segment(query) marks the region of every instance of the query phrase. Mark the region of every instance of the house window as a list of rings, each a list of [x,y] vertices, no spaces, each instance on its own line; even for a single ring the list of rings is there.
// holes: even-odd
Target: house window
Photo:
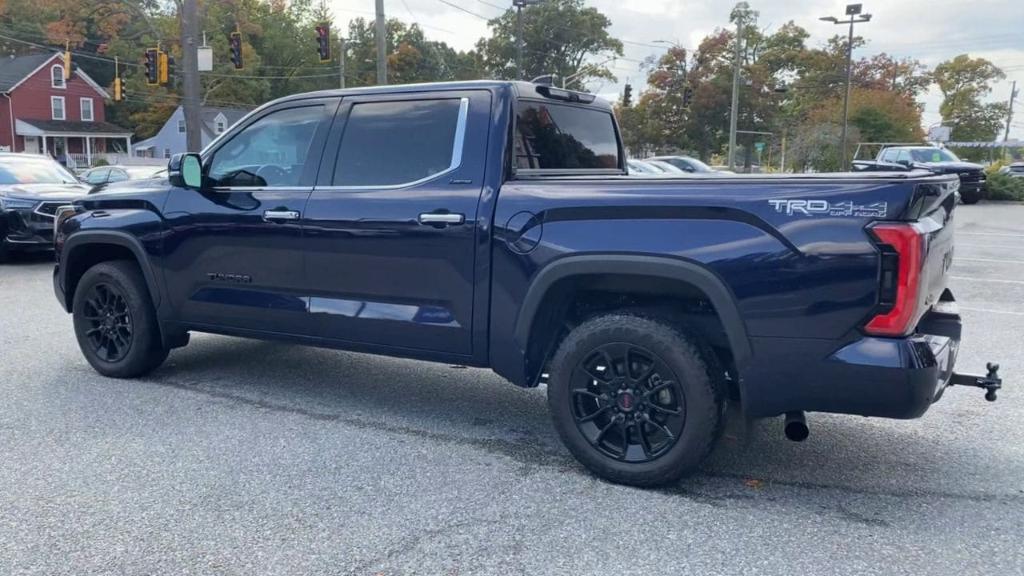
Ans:
[[[185,133],[186,131],[186,125],[184,120],[178,120],[177,122],[178,132],[181,133]]]
[[[65,70],[63,66],[59,64],[57,64],[51,67],[51,86],[54,88],[58,88],[62,89],[66,88],[65,81]]]
[[[84,122],[91,122],[94,120],[93,107],[93,99],[89,98],[81,98],[80,100],[81,120]]]
[[[164,158],[165,158],[169,159],[171,156],[171,150],[168,148],[164,148]]]
[[[61,96],[51,96],[51,116],[53,120],[65,120],[65,99]]]
[[[221,120],[217,120],[216,125],[216,133],[219,134],[223,133],[225,130],[225,122]]]

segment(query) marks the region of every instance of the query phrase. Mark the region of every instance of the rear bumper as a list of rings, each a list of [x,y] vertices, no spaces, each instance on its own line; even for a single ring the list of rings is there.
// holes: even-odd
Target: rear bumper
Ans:
[[[922,320],[915,335],[903,338],[864,337],[837,347],[836,342],[798,339],[754,339],[756,363],[745,371],[743,393],[744,410],[752,417],[772,416],[791,411],[816,411],[902,419],[919,418],[943,394],[953,375],[960,341],[961,321],[957,314],[942,314],[931,312]]]

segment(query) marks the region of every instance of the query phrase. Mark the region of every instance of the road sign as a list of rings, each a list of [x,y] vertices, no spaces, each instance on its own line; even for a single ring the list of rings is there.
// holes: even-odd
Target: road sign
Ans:
[[[932,142],[946,142],[950,140],[951,131],[951,127],[947,126],[934,126],[928,129],[928,140]]]
[[[765,147],[765,143],[763,142],[754,142],[754,147],[758,154],[762,153]]]

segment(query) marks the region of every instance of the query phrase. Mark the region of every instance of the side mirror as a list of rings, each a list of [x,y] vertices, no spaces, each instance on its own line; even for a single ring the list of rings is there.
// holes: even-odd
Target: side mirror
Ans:
[[[184,154],[176,154],[169,160],[167,169],[168,173],[168,179],[173,186],[184,188],[197,189],[201,188],[203,179],[201,159],[199,155],[194,153],[188,153]]]

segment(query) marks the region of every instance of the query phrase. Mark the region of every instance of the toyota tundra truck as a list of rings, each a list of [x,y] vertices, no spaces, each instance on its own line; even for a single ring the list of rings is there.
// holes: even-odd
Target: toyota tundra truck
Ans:
[[[644,486],[669,483],[694,470],[713,448],[727,414],[751,418],[785,415],[787,436],[805,438],[807,411],[906,419],[920,417],[953,383],[982,387],[993,400],[1001,382],[994,365],[980,377],[954,373],[962,325],[947,277],[952,262],[958,179],[924,172],[629,178],[620,134],[609,104],[590,95],[526,82],[481,81],[351,89],[290,96],[261,106],[198,153],[172,157],[165,178],[113,184],[61,208],[56,215],[54,287],[88,363],[108,378],[139,378],[156,368],[195,331],[490,368],[518,387],[545,386],[553,425],[570,452],[593,473],[615,482]]]

